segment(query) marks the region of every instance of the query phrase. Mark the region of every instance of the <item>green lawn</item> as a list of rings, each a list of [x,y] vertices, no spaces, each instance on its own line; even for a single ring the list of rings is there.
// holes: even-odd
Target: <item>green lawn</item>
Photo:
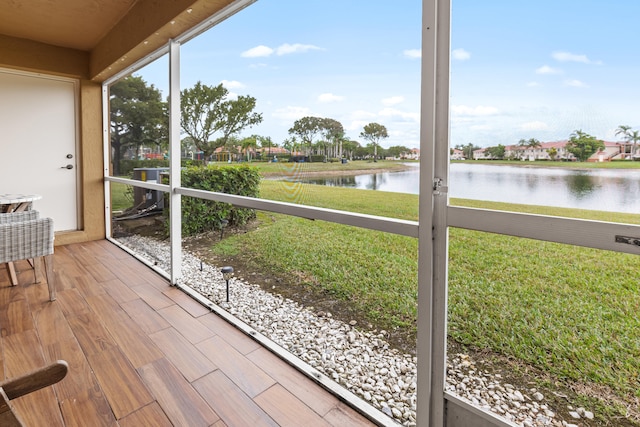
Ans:
[[[113,211],[120,211],[124,210],[133,206],[133,191],[132,186],[120,183],[111,182],[111,207]]]
[[[401,170],[406,168],[405,161],[393,161],[381,160],[376,162],[363,160],[350,161],[345,164],[334,162],[335,163],[312,162],[297,163],[291,162],[277,162],[273,163],[263,162],[251,162],[250,165],[257,168],[263,176],[299,176],[308,173],[325,173],[327,172],[345,174],[366,170],[370,171],[381,170]]]
[[[452,160],[451,163],[487,164],[494,165],[508,165],[522,167],[554,167],[576,169],[640,169],[640,161],[622,161],[600,162],[574,162],[552,161],[532,161],[534,162],[515,160],[466,160],[460,161]]]
[[[449,278],[449,336],[458,342],[485,348],[530,364],[561,379],[609,386],[627,401],[640,396],[638,374],[640,370],[640,317],[636,314],[640,308],[640,293],[637,256],[459,229],[450,229]],[[260,214],[261,224],[257,230],[227,239],[213,250],[226,256],[241,252],[262,268],[296,278],[351,303],[383,328],[416,328],[417,239],[323,222],[270,214]],[[263,181],[260,196],[265,198],[413,220],[417,219],[417,196],[412,195],[309,185],[299,185],[294,189],[278,181]],[[453,200],[458,205],[567,216],[598,220],[611,219],[611,213]],[[640,215],[620,215],[618,221],[639,224]]]

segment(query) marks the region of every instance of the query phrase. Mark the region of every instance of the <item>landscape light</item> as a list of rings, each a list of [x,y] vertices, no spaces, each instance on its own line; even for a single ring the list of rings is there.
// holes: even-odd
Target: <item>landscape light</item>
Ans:
[[[221,270],[223,277],[226,282],[226,302],[229,302],[229,281],[232,276],[234,271],[233,267],[229,266],[224,266]]]

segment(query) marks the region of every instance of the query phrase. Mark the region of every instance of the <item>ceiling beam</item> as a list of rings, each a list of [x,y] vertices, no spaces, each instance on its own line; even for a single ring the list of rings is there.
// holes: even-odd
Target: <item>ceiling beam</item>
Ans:
[[[98,44],[91,53],[90,68],[89,72],[90,78],[96,81],[103,81],[109,77],[130,66],[138,60],[159,49],[171,39],[175,38],[207,19],[225,7],[234,2],[234,0],[175,0],[171,1],[161,0],[142,0],[137,2],[127,15],[116,24],[113,28]]]
[[[88,78],[89,72],[89,53],[79,50],[55,46],[47,44],[0,34],[0,66],[15,69],[34,72],[45,72],[49,74],[82,79]]]

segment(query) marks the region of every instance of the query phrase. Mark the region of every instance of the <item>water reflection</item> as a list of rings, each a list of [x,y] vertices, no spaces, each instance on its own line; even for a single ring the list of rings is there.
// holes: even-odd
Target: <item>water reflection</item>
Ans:
[[[449,190],[451,197],[524,204],[528,204],[620,212],[640,213],[640,170],[617,169],[601,169],[581,170],[511,166],[499,166],[480,164],[456,163],[450,165],[450,181]],[[419,173],[417,167],[410,171],[309,179],[303,182],[315,184],[417,194],[419,190]]]
[[[566,180],[567,186],[572,195],[578,199],[583,199],[581,198],[588,197],[593,192],[596,185],[594,177],[586,173],[579,172],[575,174],[566,176]]]
[[[322,185],[338,187],[357,187],[356,180],[354,176],[334,176],[326,178],[316,178],[312,180],[304,180],[301,182],[311,183],[319,185]]]
[[[389,173],[377,173],[371,175],[369,182],[365,184],[365,189],[376,190],[381,190],[385,186],[387,182],[387,178],[389,175]]]

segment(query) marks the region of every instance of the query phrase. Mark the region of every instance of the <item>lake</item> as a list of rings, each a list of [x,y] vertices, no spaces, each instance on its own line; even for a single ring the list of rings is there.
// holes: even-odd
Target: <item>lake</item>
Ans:
[[[640,213],[640,170],[630,169],[599,169],[581,170],[554,168],[504,166],[481,164],[455,163],[450,165],[449,193],[451,197],[514,203],[631,213]],[[417,164],[411,164],[415,168],[407,171],[378,173],[362,175],[304,179],[302,182],[324,185],[415,194],[419,193],[419,173]]]

